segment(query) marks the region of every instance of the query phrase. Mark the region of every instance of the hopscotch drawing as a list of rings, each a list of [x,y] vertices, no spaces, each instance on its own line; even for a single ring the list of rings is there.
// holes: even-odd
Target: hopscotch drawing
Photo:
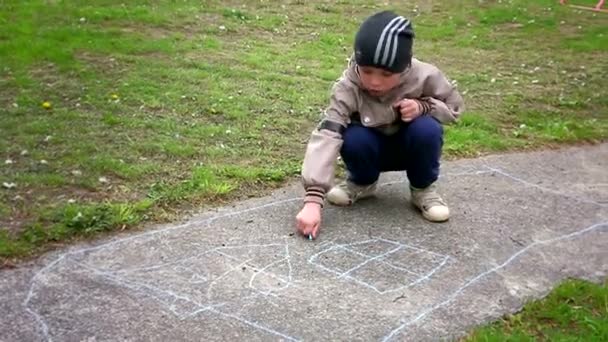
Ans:
[[[182,320],[202,312],[223,307],[228,303],[245,302],[248,298],[261,297],[275,297],[276,293],[286,289],[292,285],[292,269],[287,242],[256,245],[241,245],[218,247],[178,261],[145,267],[121,269],[115,271],[100,269],[92,265],[81,263],[77,265],[116,284],[155,299]]]
[[[342,244],[328,243],[326,248],[310,257],[309,263],[326,271],[335,274],[338,279],[346,279],[373,290],[379,294],[384,294],[399,291],[416,285],[428,279],[440,269],[449,261],[451,257],[417,247],[381,238],[377,238],[348,244]]]

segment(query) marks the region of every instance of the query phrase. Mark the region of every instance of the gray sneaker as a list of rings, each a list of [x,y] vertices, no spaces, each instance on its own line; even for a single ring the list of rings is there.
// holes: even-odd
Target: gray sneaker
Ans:
[[[411,198],[413,205],[420,209],[424,218],[433,222],[443,222],[448,220],[450,215],[449,209],[446,203],[436,191],[436,186],[433,184],[423,189],[417,189],[410,186],[411,194]]]
[[[326,197],[329,202],[335,205],[342,206],[348,206],[354,204],[358,200],[373,196],[376,190],[377,186],[377,182],[374,182],[373,184],[362,186],[356,184],[349,181],[343,181],[343,182],[335,186],[327,193]]]

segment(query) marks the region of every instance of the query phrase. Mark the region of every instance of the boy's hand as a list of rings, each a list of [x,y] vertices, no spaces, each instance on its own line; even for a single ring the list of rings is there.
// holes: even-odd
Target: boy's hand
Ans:
[[[321,205],[317,203],[307,202],[298,214],[296,218],[297,228],[299,232],[303,235],[307,237],[311,234],[313,238],[317,238],[319,228],[321,220]]]
[[[422,114],[422,107],[419,101],[409,99],[404,99],[394,103],[393,107],[398,110],[401,115],[402,121],[406,122],[410,122],[412,121]]]

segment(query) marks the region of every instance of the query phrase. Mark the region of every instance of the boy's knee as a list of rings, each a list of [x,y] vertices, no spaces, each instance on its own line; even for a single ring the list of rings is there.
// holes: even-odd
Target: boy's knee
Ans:
[[[418,118],[412,122],[411,122],[408,130],[408,134],[411,140],[415,143],[430,144],[437,143],[437,142],[441,143],[443,139],[443,128],[439,122],[430,116],[426,115]]]
[[[350,126],[345,132],[343,136],[342,154],[345,154],[351,156],[363,156],[373,154],[375,153],[377,149],[375,137],[371,131],[367,128],[359,126]]]

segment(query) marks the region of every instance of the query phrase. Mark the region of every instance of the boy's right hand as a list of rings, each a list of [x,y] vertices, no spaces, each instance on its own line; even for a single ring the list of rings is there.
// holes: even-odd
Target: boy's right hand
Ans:
[[[406,98],[397,102],[392,106],[397,109],[401,116],[401,120],[407,123],[412,121],[422,114],[422,108],[420,102],[416,100]]]
[[[306,237],[310,235],[314,238],[316,238],[320,227],[321,217],[321,205],[317,203],[307,202],[301,210],[296,217],[297,228],[300,233]]]

